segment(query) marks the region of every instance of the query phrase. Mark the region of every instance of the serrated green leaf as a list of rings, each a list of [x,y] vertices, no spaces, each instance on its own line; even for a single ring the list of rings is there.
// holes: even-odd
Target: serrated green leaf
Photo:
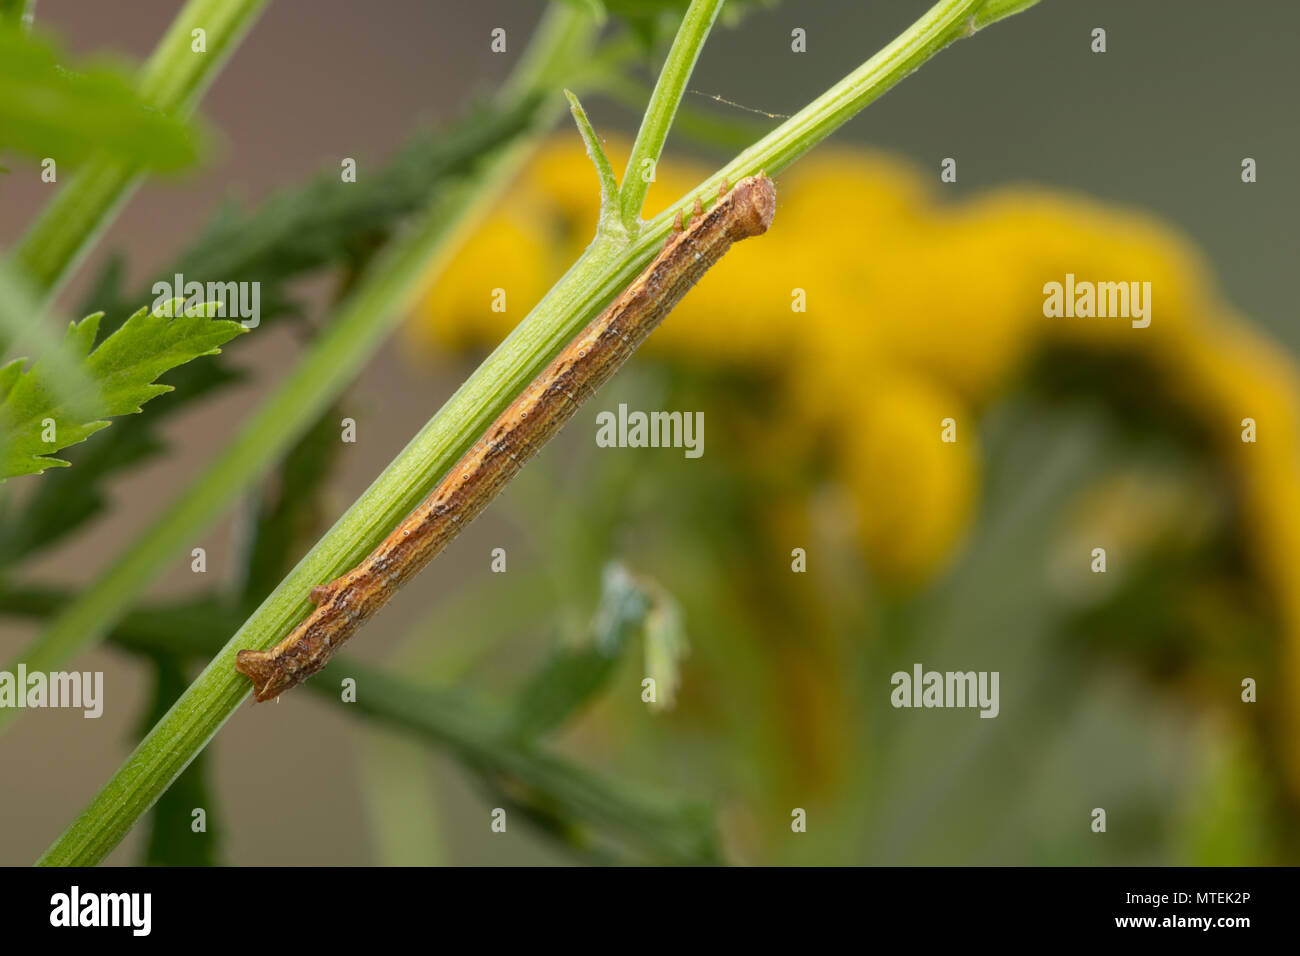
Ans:
[[[220,352],[218,347],[246,330],[237,322],[212,318],[220,304],[210,303],[175,317],[142,309],[91,352],[102,313],[71,324],[61,346],[65,357],[79,364],[90,384],[73,394],[55,395],[50,386],[49,359],[40,359],[25,373],[19,361],[0,370],[0,387],[5,395],[0,405],[0,480],[18,475],[39,473],[49,467],[68,464],[50,455],[58,450],[81,441],[110,424],[108,418],[138,412],[147,401],[173,388],[154,381],[163,373],[200,356]]]
[[[20,376],[26,360],[22,359],[17,359],[0,368],[0,402],[3,402]]]

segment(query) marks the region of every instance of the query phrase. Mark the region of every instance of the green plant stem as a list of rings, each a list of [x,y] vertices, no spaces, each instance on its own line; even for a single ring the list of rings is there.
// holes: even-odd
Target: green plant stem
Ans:
[[[34,15],[35,0],[0,0],[0,26],[9,23],[16,23],[20,30],[29,31]]]
[[[641,269],[670,230],[674,214],[691,206],[696,196],[711,200],[724,178],[732,181],[763,170],[774,173],[784,168],[954,40],[966,35],[985,0],[942,0],[889,45],[695,189],[683,201],[645,225],[636,239],[627,243],[612,237],[593,243],[528,316],[478,368],[245,623],[64,834],[50,848],[41,862],[80,866],[97,862],[114,846],[228,718],[248,692],[247,681],[233,670],[234,655],[242,647],[268,649],[308,609],[308,589],[336,577],[366,554],[415,505],[560,347]],[[143,586],[144,575],[135,573],[126,596],[98,587],[98,602],[116,612],[104,621],[83,609],[73,627],[62,627],[63,652],[86,645],[83,628],[102,633]],[[158,544],[174,544],[177,534]],[[198,493],[211,487],[201,481]]]
[[[986,0],[985,4],[974,16],[970,23],[970,32],[975,32],[997,21],[1021,12],[1037,4],[1040,0]]]
[[[621,185],[620,206],[622,226],[629,235],[635,236],[646,194],[681,99],[703,45],[722,6],[723,0],[692,0],[675,37],[652,94],[630,154]]]
[[[101,156],[88,161],[55,196],[15,247],[15,258],[34,285],[51,296],[107,226],[141,179],[137,165]],[[189,0],[140,72],[138,83],[141,96],[164,113],[183,115],[189,112],[255,21],[268,0]],[[192,52],[192,30],[200,28],[206,32],[206,53]]]
[[[570,104],[571,113],[582,137],[589,157],[596,169],[600,186],[600,210],[597,228],[598,235],[608,233],[617,224],[617,206],[619,190],[611,165],[578,99],[572,92],[565,90],[565,94]]]

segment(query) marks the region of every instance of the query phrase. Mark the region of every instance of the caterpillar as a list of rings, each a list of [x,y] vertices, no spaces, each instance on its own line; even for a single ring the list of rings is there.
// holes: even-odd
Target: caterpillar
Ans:
[[[322,669],[336,650],[474,519],[528,461],[618,369],[713,264],[736,242],[766,232],[775,213],[775,185],[762,174],[740,180],[730,191],[724,181],[717,203],[706,214],[698,197],[690,221],[679,212],[672,236],[648,267],[530,383],[428,495],[359,565],[327,584],[311,588],[309,598],[317,607],[271,650],[242,649],[236,654],[235,669],[250,678],[258,702],[276,698]]]

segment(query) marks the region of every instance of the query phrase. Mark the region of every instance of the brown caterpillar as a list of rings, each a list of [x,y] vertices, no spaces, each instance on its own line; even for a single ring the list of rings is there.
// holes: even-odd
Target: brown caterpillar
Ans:
[[[737,241],[765,233],[775,212],[775,185],[764,175],[742,179],[730,192],[724,182],[717,204],[705,215],[699,198],[695,201],[693,221],[687,225],[679,212],[677,231],[639,277],[557,355],[496,420],[417,508],[359,565],[328,584],[312,588],[310,598],[317,606],[291,633],[269,651],[240,649],[234,667],[251,679],[258,702],[274,698],[322,669],[335,651],[457,535],[462,527],[477,517],[525,463],[572,417],[578,407],[609,379],[697,281]]]

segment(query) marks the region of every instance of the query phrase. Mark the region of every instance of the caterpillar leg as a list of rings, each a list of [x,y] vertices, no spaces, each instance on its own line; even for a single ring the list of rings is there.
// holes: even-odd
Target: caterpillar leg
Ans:
[[[257,701],[262,702],[277,696],[280,691],[275,687],[280,671],[277,659],[273,653],[248,649],[243,649],[236,654],[235,669],[251,680]]]
[[[318,585],[311,588],[309,592],[309,600],[313,603],[318,605],[324,602],[334,592],[344,585],[346,576],[345,575],[335,579],[324,585]]]

